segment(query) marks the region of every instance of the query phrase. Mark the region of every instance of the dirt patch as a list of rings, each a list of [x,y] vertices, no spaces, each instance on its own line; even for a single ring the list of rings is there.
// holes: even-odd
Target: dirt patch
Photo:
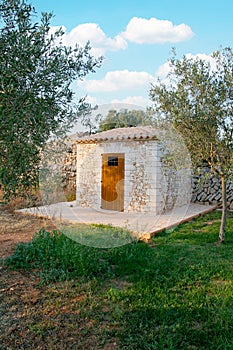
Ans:
[[[111,350],[116,349],[116,342],[114,338],[111,343],[103,347],[97,346],[100,341],[97,337],[99,328],[101,330],[102,324],[97,322],[86,300],[82,300],[83,294],[78,287],[72,286],[72,282],[52,284],[48,286],[38,287],[39,279],[31,272],[29,273],[17,271],[12,271],[4,267],[0,271],[0,350],[31,349],[40,350],[49,349],[53,350],[74,349],[80,350],[85,349],[100,349]]]
[[[3,264],[0,268],[0,314],[1,318],[0,333],[2,336],[0,343],[0,349],[21,349],[19,339],[22,338],[24,333],[26,334],[27,330],[23,325],[22,319],[24,318],[25,310],[25,304],[28,310],[34,308],[38,300],[40,292],[37,286],[39,282],[39,279],[31,275],[17,271],[13,271],[5,268]],[[0,258],[4,259],[13,253],[18,243],[23,242],[27,242],[31,240],[35,232],[43,228],[50,230],[55,228],[51,220],[16,213],[10,208],[0,205]],[[18,340],[19,347],[16,346]],[[13,336],[17,333],[16,337]]]
[[[19,242],[27,242],[31,240],[35,232],[36,232],[42,228],[44,228],[49,231],[56,228],[51,220],[18,213],[13,212],[10,210],[0,206],[0,258],[4,258],[13,253],[16,246]]]
[[[91,318],[86,316],[80,314],[79,305],[85,302],[81,299],[85,294],[77,288],[66,286],[66,282],[49,286],[40,286],[40,277],[33,271],[14,271],[8,268],[4,265],[4,261],[0,259],[0,350],[29,349],[41,350],[46,349],[56,350],[63,349],[92,349],[97,348],[96,330],[98,326]],[[13,253],[16,246],[19,242],[27,242],[31,240],[35,232],[43,228],[49,231],[55,228],[51,220],[17,213],[4,209],[0,205],[0,258],[4,259]],[[103,349],[116,349],[114,340],[113,344],[109,344]],[[64,294],[64,298],[60,297]]]

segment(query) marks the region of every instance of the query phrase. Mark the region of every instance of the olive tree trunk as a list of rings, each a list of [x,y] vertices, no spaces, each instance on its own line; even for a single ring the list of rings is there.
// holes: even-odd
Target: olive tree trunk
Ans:
[[[219,234],[219,243],[223,243],[225,239],[226,220],[227,212],[227,202],[226,189],[226,185],[225,176],[223,176],[221,177],[222,191],[222,213],[221,224]]]

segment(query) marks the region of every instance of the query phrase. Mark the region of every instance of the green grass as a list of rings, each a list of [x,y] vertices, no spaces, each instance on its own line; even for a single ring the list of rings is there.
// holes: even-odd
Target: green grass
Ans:
[[[96,249],[85,247],[77,243],[58,231],[48,232],[43,229],[34,235],[31,243],[20,243],[17,247],[13,256],[6,259],[5,264],[15,268],[21,268],[25,270],[29,270],[36,269],[41,277],[42,283],[48,283],[51,281],[62,281],[77,278],[83,276],[86,278],[101,277],[102,275],[107,276],[109,269],[107,262],[102,257],[102,252]]]
[[[130,232],[123,228],[117,228],[110,225],[96,224],[89,225],[83,224],[69,224],[59,225],[59,226],[64,234],[73,240],[83,245],[96,248],[112,248],[122,246],[133,242],[135,239]]]
[[[117,349],[141,350],[152,349],[159,350],[169,349],[228,350],[233,348],[233,215],[229,213],[225,244],[217,244],[221,213],[215,212],[182,225],[169,232],[163,232],[152,239],[150,245],[135,242],[111,249],[99,249],[83,246],[56,232],[50,233],[41,231],[35,235],[31,243],[18,245],[14,255],[5,261],[6,266],[35,271],[40,274],[43,282],[64,281],[62,285],[57,282],[52,287],[48,285],[47,298],[43,306],[47,311],[53,301],[58,309],[65,305],[69,305],[69,330],[75,327],[72,315],[77,308],[83,312],[83,320],[92,320],[92,327],[89,322],[82,330],[84,336],[95,336],[95,350],[114,339],[117,344]],[[30,329],[38,338],[42,332],[44,338],[51,336],[47,321],[41,321],[32,325]],[[77,304],[73,304],[74,295],[82,295],[83,299]],[[80,337],[80,349],[86,346]],[[56,330],[59,334],[59,322]],[[55,292],[59,288],[59,293]]]

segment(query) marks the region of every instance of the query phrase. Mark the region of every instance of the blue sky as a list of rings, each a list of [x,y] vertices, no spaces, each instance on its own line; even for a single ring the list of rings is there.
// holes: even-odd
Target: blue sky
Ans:
[[[155,0],[113,1],[45,0],[30,1],[35,7],[38,13],[42,11],[53,12],[55,16],[51,22],[52,26],[63,26],[66,32],[65,42],[72,45],[76,42],[82,45],[85,41],[90,40],[94,56],[102,54],[105,58],[101,68],[94,74],[89,74],[83,82],[73,85],[79,96],[88,95],[89,101],[95,104],[124,103],[130,103],[141,106],[149,105],[148,96],[150,85],[158,76],[162,77],[166,70],[166,63],[171,54],[171,48],[175,47],[179,58],[185,54],[203,54],[208,55],[219,48],[228,46],[233,47],[233,0]]]

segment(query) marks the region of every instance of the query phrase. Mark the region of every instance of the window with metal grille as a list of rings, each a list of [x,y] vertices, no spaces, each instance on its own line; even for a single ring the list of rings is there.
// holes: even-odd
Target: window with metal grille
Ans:
[[[118,166],[118,157],[110,156],[108,156],[108,166]]]

